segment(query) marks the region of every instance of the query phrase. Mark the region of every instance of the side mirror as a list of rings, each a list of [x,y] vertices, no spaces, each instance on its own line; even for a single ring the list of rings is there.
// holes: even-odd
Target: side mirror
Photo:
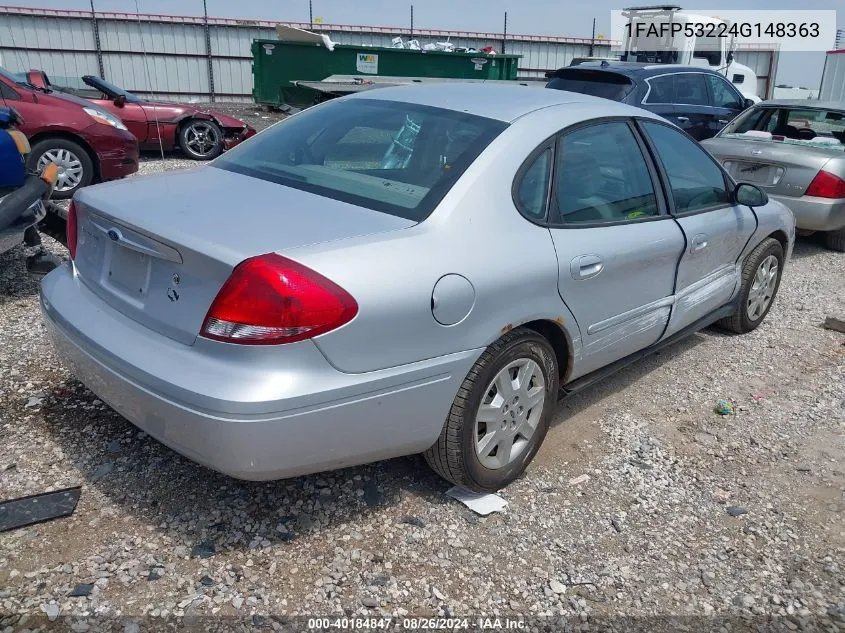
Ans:
[[[734,198],[737,203],[751,207],[756,207],[763,206],[768,203],[768,195],[763,190],[756,186],[748,183],[739,183],[734,190]]]
[[[126,103],[126,99],[125,95],[118,95],[118,96],[114,98],[113,102],[115,106],[120,108],[124,107]]]
[[[751,107],[755,105],[755,103],[752,99],[746,98],[745,98],[743,103],[744,109],[746,109]]]

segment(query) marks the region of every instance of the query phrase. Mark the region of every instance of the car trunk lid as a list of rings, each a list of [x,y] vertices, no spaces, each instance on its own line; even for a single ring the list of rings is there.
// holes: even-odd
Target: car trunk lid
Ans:
[[[83,189],[75,196],[78,242],[75,265],[81,281],[111,306],[141,324],[182,343],[191,344],[198,334],[209,306],[235,266],[248,257],[370,234],[403,229],[416,224],[412,221],[208,166],[171,174],[161,174]]]
[[[792,197],[801,197],[813,179],[826,164],[837,156],[843,157],[843,150],[835,146],[828,148],[814,146],[802,141],[781,141],[758,137],[745,139],[743,134],[731,134],[704,141],[704,146],[715,155],[735,180],[752,183],[763,188],[770,194]]]

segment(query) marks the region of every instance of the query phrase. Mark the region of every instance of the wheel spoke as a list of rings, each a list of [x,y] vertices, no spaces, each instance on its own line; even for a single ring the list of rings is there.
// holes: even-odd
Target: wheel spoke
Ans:
[[[500,438],[498,430],[489,430],[477,443],[478,446],[477,453],[480,457],[489,457],[490,454],[497,445]]]
[[[495,406],[491,403],[481,405],[476,416],[476,421],[479,423],[483,423],[488,425],[500,422],[502,415],[501,406]]]
[[[518,369],[515,388],[517,390],[526,391],[534,375],[535,370],[533,362],[529,361],[525,363]]]
[[[496,456],[502,467],[509,463],[514,440],[512,436],[505,436],[500,439]]]
[[[513,383],[510,377],[510,373],[508,370],[504,370],[496,376],[495,385],[498,393],[501,397],[506,399],[512,396],[514,392]]]
[[[543,404],[545,397],[545,388],[542,386],[535,386],[527,395],[524,404],[526,410],[531,410]]]

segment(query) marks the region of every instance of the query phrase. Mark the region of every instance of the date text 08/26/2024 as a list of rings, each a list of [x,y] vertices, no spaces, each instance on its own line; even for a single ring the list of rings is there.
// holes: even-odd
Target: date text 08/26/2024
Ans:
[[[375,618],[345,618],[309,618],[307,625],[308,630],[316,631],[349,630],[355,631],[364,630],[478,630],[520,630],[526,627],[524,620],[511,618],[489,617],[465,618],[416,618],[412,617],[400,618],[383,617]]]

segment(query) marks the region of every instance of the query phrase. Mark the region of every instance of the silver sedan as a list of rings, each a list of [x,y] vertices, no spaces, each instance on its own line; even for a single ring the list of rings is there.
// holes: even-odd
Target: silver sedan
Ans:
[[[845,252],[845,103],[804,100],[773,100],[764,102],[745,111],[721,131],[717,136],[702,143],[736,179],[752,183],[764,189],[773,198],[787,205],[795,215],[798,229],[804,234],[820,231],[829,248]]]
[[[752,185],[736,185],[713,158],[677,128],[644,110],[579,94],[511,87],[452,84],[379,89],[318,105],[283,121],[204,167],[88,187],[77,194],[68,215],[68,241],[72,260],[42,280],[41,301],[46,322],[61,356],[81,381],[132,423],[193,460],[234,477],[255,480],[275,479],[421,452],[440,476],[477,492],[500,489],[521,474],[541,446],[558,400],[640,357],[714,322],[740,334],[758,327],[771,307],[794,240],[794,220],[789,210]]]

